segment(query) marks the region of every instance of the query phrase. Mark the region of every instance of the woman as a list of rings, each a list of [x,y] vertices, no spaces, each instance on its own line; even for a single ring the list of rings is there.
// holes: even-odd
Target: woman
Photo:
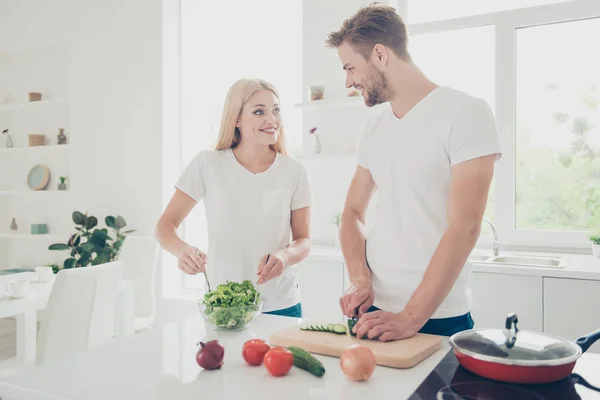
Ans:
[[[284,143],[285,137],[280,114],[279,97],[275,88],[267,82],[254,79],[243,79],[236,82],[228,92],[222,118],[218,142],[215,150],[201,151],[188,166],[175,186],[175,193],[157,224],[156,235],[162,247],[178,258],[178,268],[191,276],[206,271],[212,288],[227,281],[238,282],[250,280],[266,299],[262,310],[266,313],[296,317],[302,317],[300,294],[297,282],[298,270],[297,264],[309,255],[310,212],[312,200],[312,193],[307,171],[302,163],[286,155]],[[204,200],[206,210],[209,248],[208,255],[180,239],[175,231],[200,200]]]

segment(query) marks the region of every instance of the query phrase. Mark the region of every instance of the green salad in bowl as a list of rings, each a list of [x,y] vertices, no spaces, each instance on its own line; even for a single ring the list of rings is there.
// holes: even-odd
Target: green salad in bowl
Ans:
[[[216,329],[231,330],[241,330],[247,328],[255,316],[261,313],[264,300],[249,279],[239,283],[228,281],[224,284],[219,285],[217,288],[205,294],[203,298],[198,301],[200,312],[204,319]]]

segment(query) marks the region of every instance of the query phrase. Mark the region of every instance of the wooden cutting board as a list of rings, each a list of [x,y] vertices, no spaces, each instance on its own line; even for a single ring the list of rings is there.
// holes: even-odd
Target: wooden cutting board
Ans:
[[[352,336],[348,333],[343,335],[325,332],[304,331],[300,330],[300,326],[325,324],[321,322],[309,321],[304,320],[302,324],[272,334],[270,338],[270,344],[275,346],[284,347],[296,346],[312,353],[330,356],[339,357],[346,348],[353,344],[360,344],[368,347],[373,351],[378,365],[396,368],[411,368],[418,364],[438,350],[441,346],[442,336],[419,334],[407,339],[388,342],[380,342],[375,340],[361,339]]]

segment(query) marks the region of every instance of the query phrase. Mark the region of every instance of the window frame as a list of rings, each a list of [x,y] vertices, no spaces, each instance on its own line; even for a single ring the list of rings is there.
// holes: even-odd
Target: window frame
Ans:
[[[587,237],[588,231],[517,229],[515,225],[516,207],[516,166],[515,136],[516,126],[516,44],[517,29],[600,18],[600,2],[592,0],[574,0],[565,2],[449,19],[411,24],[406,2],[415,0],[399,0],[394,4],[407,23],[408,34],[412,36],[490,25],[495,26],[495,115],[499,133],[503,144],[503,158],[496,163],[495,175],[494,206],[495,224],[502,247],[518,250],[564,250],[582,252],[590,252],[590,243]],[[478,242],[478,247],[491,247],[492,237],[482,236]]]

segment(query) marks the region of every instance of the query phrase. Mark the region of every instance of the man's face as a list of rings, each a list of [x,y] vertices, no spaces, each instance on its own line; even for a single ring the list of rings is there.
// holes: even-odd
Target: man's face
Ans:
[[[346,88],[353,87],[360,91],[365,101],[365,104],[370,107],[391,100],[392,90],[384,73],[373,64],[371,59],[367,60],[359,53],[354,50],[347,42],[343,42],[338,48],[338,55],[346,72]],[[372,52],[371,57],[376,57]]]

